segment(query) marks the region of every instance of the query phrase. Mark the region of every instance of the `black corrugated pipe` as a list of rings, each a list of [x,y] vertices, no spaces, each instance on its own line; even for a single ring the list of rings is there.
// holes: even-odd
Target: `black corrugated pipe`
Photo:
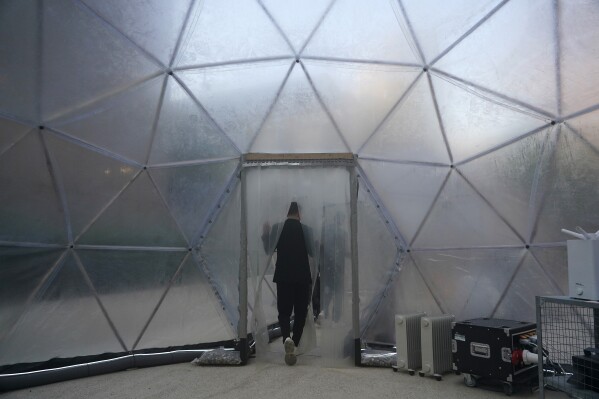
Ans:
[[[133,368],[150,367],[177,363],[190,362],[207,351],[225,347],[232,350],[239,345],[235,340],[210,344],[191,345],[183,348],[190,349],[166,349],[162,351],[158,349],[142,351],[130,354],[111,354],[115,357],[107,358],[108,354],[68,359],[54,359],[48,362],[29,364],[22,364],[2,367],[0,371],[0,392],[19,389],[108,373],[122,371]],[[104,358],[106,359],[86,361],[92,359]]]

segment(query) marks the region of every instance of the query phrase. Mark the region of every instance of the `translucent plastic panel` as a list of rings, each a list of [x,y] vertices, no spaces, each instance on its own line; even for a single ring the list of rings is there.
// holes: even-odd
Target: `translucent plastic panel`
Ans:
[[[468,249],[455,251],[414,252],[412,255],[415,263],[428,283],[446,313],[454,314],[457,320],[462,320],[483,317],[491,317],[492,313],[511,280],[513,274],[525,253],[524,249],[507,249],[485,250]],[[518,309],[513,309],[513,316],[518,313]]]
[[[536,321],[535,296],[542,296],[561,295],[556,286],[548,279],[545,273],[534,260],[531,255],[527,255],[507,291],[505,296],[499,304],[492,317],[532,322]]]
[[[142,52],[75,1],[69,0],[61,0],[43,3],[44,11],[44,39],[42,79],[42,109],[44,119],[49,119],[95,99],[120,89],[158,71],[158,67],[150,61]]]
[[[161,61],[163,65],[169,65],[171,59],[188,10],[192,0],[178,0],[166,2],[159,0],[139,0],[122,2],[117,0],[83,0],[87,4],[118,29]]]
[[[447,182],[432,209],[419,234],[415,239],[413,245],[417,248],[465,248],[479,246],[517,245],[524,244],[517,236],[481,197],[453,170]]]
[[[403,236],[408,242],[412,240],[428,211],[448,172],[447,168],[424,166],[395,164],[387,162],[380,162],[360,160],[360,164],[381,200],[392,217]]]
[[[0,157],[0,216],[0,240],[31,242],[58,243],[66,243],[66,230],[65,221],[61,205],[51,176],[48,170],[47,161],[38,131],[33,131]]]
[[[442,119],[454,162],[458,162],[490,149],[544,125],[549,122],[509,108],[501,106],[496,103],[473,94],[444,79],[433,77],[433,84]]]
[[[319,268],[318,306],[321,331],[321,354],[326,359],[325,366],[329,367],[349,365],[351,360],[350,356],[353,345],[352,322],[352,302],[353,297],[352,280],[351,243],[350,211],[349,205],[345,200],[348,196],[343,180],[349,184],[349,175],[343,176],[339,174],[340,181],[334,190],[339,190],[338,194],[342,194],[343,201],[333,205],[325,205],[322,217],[322,227],[316,242],[320,242],[321,250],[318,260]],[[329,173],[325,169],[322,173]]]
[[[132,167],[128,165],[58,138],[52,134],[44,134],[48,146],[57,164],[65,192],[73,234],[77,237],[92,220],[133,177],[137,171]]]
[[[162,168],[152,169],[150,172],[167,203],[173,216],[181,227],[190,243],[195,239],[199,228],[203,226],[210,212],[216,205],[238,164],[238,159],[224,162],[204,164],[204,165]]]
[[[435,66],[444,71],[553,114],[556,113],[557,97],[556,99],[555,46],[553,3],[543,0],[509,2],[439,61]]]
[[[596,204],[599,197],[599,185],[597,185],[597,176],[599,176],[599,153],[567,128],[562,128],[557,141],[554,157],[550,167],[545,169],[541,181],[540,193],[541,203],[541,212],[538,219],[536,234],[533,238],[534,242],[556,242],[563,241],[568,237],[561,233],[562,227],[573,231],[577,225],[590,232],[595,232],[599,227],[599,209]]]
[[[78,254],[105,309],[128,350],[132,350],[137,340],[173,276],[187,252],[125,251],[105,251],[79,250]]]
[[[402,3],[406,11],[407,17],[413,27],[414,33],[427,62],[431,61],[451,45],[477,23],[498,4],[499,0],[474,1],[470,0],[454,0],[446,2],[441,2],[434,0],[403,0]]]
[[[335,120],[352,151],[356,152],[375,129],[421,71],[414,68],[369,65],[326,62],[305,61],[308,73],[321,97]]]
[[[249,168],[245,170],[247,181],[248,220],[248,252],[251,281],[249,292],[253,294],[249,304],[257,303],[254,310],[266,309],[264,313],[278,314],[267,309],[276,306],[276,302],[261,301],[255,297],[259,286],[272,281],[276,263],[276,258],[264,244],[261,238],[265,227],[270,227],[274,246],[276,242],[277,231],[285,221],[290,201],[297,201],[309,255],[313,284],[316,279],[317,268],[320,269],[322,323],[321,324],[321,345],[323,357],[340,361],[344,358],[345,337],[349,336],[351,349],[351,273],[349,221],[349,173],[345,167],[283,167]],[[249,325],[260,328],[260,321]],[[269,323],[277,320],[264,320]]]
[[[331,120],[321,105],[300,64],[296,63],[280,95],[251,148],[251,152],[294,153],[347,152],[348,150],[335,128]]]
[[[368,342],[383,342],[395,344],[395,315],[418,312],[425,312],[429,315],[439,315],[443,313],[426,283],[423,279],[421,273],[415,265],[410,257],[404,257],[401,266],[400,272],[396,274],[389,288],[382,299],[371,321],[367,330],[363,332],[362,339]]]
[[[24,310],[29,297],[34,294],[35,290],[62,254],[62,250],[58,250],[23,248],[14,248],[2,247],[0,251],[0,349],[2,340],[9,332]]]
[[[359,154],[363,156],[371,156],[397,160],[445,163],[450,163],[448,152],[445,144],[428,81],[426,76],[421,76],[415,86],[396,108],[364,146]]]
[[[28,120],[36,120],[38,116],[38,71],[40,58],[39,39],[39,28],[40,24],[38,10],[38,0],[4,0],[0,12],[0,114],[11,115]]]
[[[209,282],[220,297],[230,322],[236,329],[239,318],[239,274],[240,252],[240,229],[241,213],[240,185],[238,185],[233,192],[218,217],[214,220],[206,237],[201,237],[203,241],[199,249],[195,254],[199,256],[201,266],[209,272]]]
[[[174,78],[169,77],[151,153],[150,162],[154,164],[218,157],[235,156],[239,154],[232,143],[214,123],[204,110],[200,108]]]
[[[374,0],[367,2],[356,0],[337,0],[334,5],[306,47],[304,55],[363,60],[372,60],[418,64],[420,63],[414,54],[397,20],[397,15],[399,8],[397,4],[388,0]]]
[[[250,0],[206,0],[197,4],[193,11],[177,61],[177,66],[184,66],[261,58],[287,56],[293,56],[292,51],[274,25],[260,6],[258,2]]]
[[[562,114],[567,115],[580,110],[599,103],[599,88],[595,82],[599,81],[599,47],[597,39],[599,32],[599,5],[596,1],[588,0],[575,1],[559,1],[560,31],[560,67],[562,94]]]
[[[19,321],[13,333],[1,342],[0,361],[1,365],[43,361],[56,357],[65,358],[111,352],[120,352],[124,350],[111,328],[90,288],[71,254],[68,259],[52,280],[46,291],[29,307],[24,315]]]
[[[269,11],[276,22],[281,28],[294,48],[295,52],[299,52],[305,44],[310,35],[317,25],[332,0],[291,0],[283,2],[276,0],[263,0],[262,2]]]
[[[261,286],[259,285],[259,281],[257,281],[260,276],[257,275],[258,271],[254,269],[251,270],[252,275],[250,280],[248,283],[250,288],[248,294],[248,319],[250,323],[248,328],[253,331],[254,327],[252,323],[257,314],[263,314],[265,323],[271,325],[278,322],[277,299],[277,285],[273,282],[274,268],[271,264],[270,268],[267,272]],[[259,307],[254,314],[255,298],[260,297],[262,304],[260,309]],[[255,263],[252,263],[253,268]]]
[[[153,125],[155,121],[163,78],[159,77],[139,86],[92,104],[62,118],[52,121],[49,125],[71,135],[120,155],[124,156],[143,164],[147,161]]]
[[[538,262],[549,279],[553,281],[558,288],[562,291],[555,295],[568,295],[569,290],[568,285],[567,249],[565,245],[560,247],[538,248],[532,247],[530,250],[536,261]]]
[[[113,203],[109,206],[82,236],[78,241],[79,244],[85,244],[135,246],[172,246],[187,247],[188,245],[157,190],[146,173],[142,172]]]
[[[237,338],[236,330],[230,323],[223,311],[219,302],[199,267],[190,254],[185,262],[181,271],[171,285],[164,299],[135,349],[160,348],[221,341]]]
[[[376,309],[382,294],[396,266],[395,262],[398,252],[395,240],[381,216],[378,210],[363,186],[362,185],[358,195],[358,237],[360,308],[361,330],[365,327]]]
[[[599,111],[594,111],[596,112],[589,113],[574,119],[568,120],[566,123],[568,127],[569,127],[579,134],[587,141],[599,152]]]
[[[461,166],[458,168],[464,175],[524,239],[528,241],[534,222],[534,213],[529,204],[535,181],[535,176],[540,163],[544,144],[547,137],[546,131],[535,134]]]
[[[269,63],[243,64],[200,69],[181,72],[180,77],[219,125],[234,142],[241,152],[247,152],[252,141],[270,109],[290,67],[291,60]]]
[[[29,131],[33,129],[29,126],[23,125],[13,121],[6,119],[0,119],[0,157],[3,152],[13,145]]]

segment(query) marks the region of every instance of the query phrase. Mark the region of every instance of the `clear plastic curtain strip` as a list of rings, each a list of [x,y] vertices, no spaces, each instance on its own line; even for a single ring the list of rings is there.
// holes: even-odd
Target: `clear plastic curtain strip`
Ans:
[[[255,336],[258,356],[283,348],[269,348],[268,342],[267,325],[277,323],[276,286],[273,282],[276,260],[276,252],[272,254],[265,251],[262,239],[263,230],[267,225],[276,232],[271,235],[277,239],[280,233],[278,223],[284,222],[291,201],[296,201],[299,205],[301,222],[310,233],[304,234],[308,242],[305,244],[313,249],[310,259],[314,303],[310,304],[307,326],[300,342],[300,351],[308,354],[316,345],[321,346],[322,342],[313,342],[314,334],[309,330],[314,313],[320,313],[320,309],[314,307],[318,302],[331,304],[331,312],[326,315],[332,321],[335,317],[340,320],[344,310],[349,321],[346,334],[351,333],[351,306],[342,306],[342,301],[336,301],[331,298],[337,294],[342,300],[344,296],[342,284],[337,284],[338,291],[328,290],[325,296],[320,295],[324,286],[336,278],[351,279],[350,262],[337,262],[348,269],[347,273],[340,271],[329,281],[323,281],[324,259],[343,255],[344,259],[349,257],[349,172],[345,167],[299,166],[270,166],[248,168],[243,173],[247,173],[248,229],[248,290],[250,310],[250,327]],[[343,236],[343,244],[337,248],[334,233],[342,230],[346,232]],[[321,287],[315,286],[320,273]]]

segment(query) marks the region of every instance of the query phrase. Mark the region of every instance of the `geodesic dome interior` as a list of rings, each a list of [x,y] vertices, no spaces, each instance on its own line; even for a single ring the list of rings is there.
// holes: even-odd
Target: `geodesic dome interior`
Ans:
[[[355,153],[359,184],[358,228],[361,338],[392,343],[394,314],[409,311],[455,314],[456,318],[493,317],[534,321],[534,295],[562,295],[568,292],[565,238],[560,228],[599,229],[599,3],[592,0],[487,0],[483,1],[381,0],[171,0],[3,0],[0,5],[0,365],[237,339],[241,156],[247,153]]]

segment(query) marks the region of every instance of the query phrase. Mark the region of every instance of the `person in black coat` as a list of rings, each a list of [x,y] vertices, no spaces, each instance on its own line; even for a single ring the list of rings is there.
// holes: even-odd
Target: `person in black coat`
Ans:
[[[292,365],[296,363],[297,347],[301,339],[310,301],[312,281],[309,260],[313,256],[312,237],[311,229],[300,222],[300,214],[297,202],[291,202],[286,220],[282,223],[278,223],[271,228],[267,222],[263,227],[262,239],[265,252],[269,254],[276,250],[277,256],[273,281],[277,284],[277,303],[278,317],[285,348],[285,360],[288,365]],[[293,335],[291,335],[290,323],[292,314],[294,314]],[[280,229],[280,234],[277,238]]]

